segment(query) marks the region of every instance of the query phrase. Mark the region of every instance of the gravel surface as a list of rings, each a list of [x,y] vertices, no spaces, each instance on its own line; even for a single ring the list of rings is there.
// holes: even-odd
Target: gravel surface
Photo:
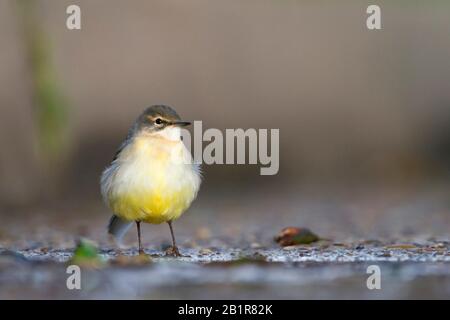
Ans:
[[[110,214],[97,196],[92,201],[72,199],[62,203],[3,212],[0,228],[0,298],[103,299],[116,298],[133,299],[221,298],[226,299],[294,298],[323,299],[435,298],[450,299],[450,220],[449,185],[407,189],[354,190],[347,192],[310,192],[291,187],[290,191],[279,189],[263,189],[256,191],[213,194],[202,193],[191,209],[174,225],[178,243],[184,258],[164,257],[164,249],[171,243],[167,225],[143,225],[143,242],[148,257],[137,257],[135,229],[130,231],[124,240],[126,247],[119,249],[107,238],[105,227]],[[100,258],[95,265],[81,265],[82,290],[68,290],[65,284],[69,275],[66,271],[80,236],[95,242]],[[308,228],[323,239],[308,245],[280,247],[273,239],[282,229],[290,226]],[[378,265],[381,270],[381,290],[369,290],[366,285],[369,265]]]
[[[280,248],[228,248],[198,249],[186,248],[182,250],[184,257],[176,258],[165,256],[163,250],[149,249],[145,258],[138,256],[135,249],[118,250],[110,248],[98,251],[103,263],[95,266],[81,266],[82,280],[82,290],[68,290],[66,286],[67,274],[66,269],[73,254],[73,249],[60,250],[43,248],[13,251],[0,249],[0,298],[66,298],[71,299],[152,298],[239,298],[314,298],[362,298],[367,299],[390,298],[450,298],[450,254],[448,242],[428,242],[424,244],[381,244],[375,241],[350,244],[338,243],[326,243]],[[382,278],[382,290],[369,290],[366,286],[368,265],[380,266]]]

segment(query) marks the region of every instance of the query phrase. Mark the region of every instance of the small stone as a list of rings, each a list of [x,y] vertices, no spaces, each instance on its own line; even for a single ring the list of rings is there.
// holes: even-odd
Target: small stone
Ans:
[[[333,245],[333,246],[342,247],[347,247],[347,245],[343,243],[338,242],[334,242]]]
[[[46,247],[42,247],[44,248],[40,248],[40,252],[44,254],[47,254],[49,251],[50,250]]]
[[[381,253],[379,256],[380,257],[391,257],[392,256],[391,253],[386,251],[386,252]]]
[[[207,248],[202,248],[204,249],[199,250],[199,254],[202,255],[207,255],[215,253],[211,250]]]

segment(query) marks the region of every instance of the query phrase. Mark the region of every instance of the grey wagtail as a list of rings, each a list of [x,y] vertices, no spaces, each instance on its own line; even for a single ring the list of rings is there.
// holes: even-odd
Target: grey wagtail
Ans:
[[[199,166],[193,163],[191,154],[185,146],[181,139],[181,127],[187,126],[191,122],[182,121],[177,113],[171,107],[163,105],[154,105],[146,109],[137,119],[129,131],[128,135],[117,151],[112,162],[103,172],[101,178],[101,191],[105,202],[113,213],[108,226],[108,232],[120,241],[122,237],[133,223],[136,222],[139,250],[140,255],[144,253],[141,241],[141,233],[140,226],[141,222],[156,224],[167,222],[170,229],[172,240],[172,247],[167,250],[168,255],[180,256],[175,239],[172,222],[181,216],[189,207],[196,197],[201,181]]]

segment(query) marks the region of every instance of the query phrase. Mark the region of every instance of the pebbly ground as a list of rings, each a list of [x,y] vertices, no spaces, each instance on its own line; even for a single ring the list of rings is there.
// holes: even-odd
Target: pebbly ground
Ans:
[[[335,243],[295,246],[284,248],[246,248],[182,249],[183,258],[166,257],[160,249],[146,250],[147,256],[138,256],[135,249],[118,250],[113,248],[100,250],[101,264],[81,266],[82,280],[82,290],[68,290],[66,286],[67,274],[66,269],[73,254],[73,248],[64,250],[41,248],[15,251],[0,249],[0,298],[102,299],[119,298],[158,299],[163,298],[174,299],[247,298],[314,299],[329,298],[334,299],[361,298],[365,299],[392,298],[450,298],[450,243],[429,241],[421,244],[384,244],[374,241],[351,244]],[[381,268],[381,290],[369,290],[366,285],[368,275],[366,271],[369,265],[377,265]]]
[[[188,213],[174,224],[179,246],[185,257],[175,258],[163,256],[170,239],[167,226],[143,225],[143,240],[147,255],[143,257],[137,256],[135,230],[131,230],[125,239],[126,248],[120,250],[107,239],[105,229],[109,214],[100,201],[92,202],[75,200],[44,207],[24,208],[3,213],[0,227],[0,298],[63,299],[135,299],[261,299],[265,298],[284,299],[366,299],[395,298],[416,299],[427,298],[450,299],[450,216],[449,187],[415,189],[354,191],[343,194],[321,192],[314,194],[292,188],[293,192],[266,190],[249,193],[239,190],[235,193],[200,197]],[[81,290],[68,290],[66,284],[67,277],[66,268],[70,263],[79,237],[91,239],[98,248],[99,260],[93,264],[81,264]],[[321,237],[326,239],[311,244],[281,248],[273,239],[286,226],[308,227]],[[381,290],[369,290],[366,285],[369,265],[379,265],[381,272]]]

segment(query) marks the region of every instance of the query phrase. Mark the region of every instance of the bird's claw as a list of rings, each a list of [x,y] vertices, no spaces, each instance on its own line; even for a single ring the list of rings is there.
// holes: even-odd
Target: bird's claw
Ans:
[[[165,252],[166,256],[179,257],[183,257],[179,251],[178,247],[174,246],[172,246],[167,249],[166,250]]]

